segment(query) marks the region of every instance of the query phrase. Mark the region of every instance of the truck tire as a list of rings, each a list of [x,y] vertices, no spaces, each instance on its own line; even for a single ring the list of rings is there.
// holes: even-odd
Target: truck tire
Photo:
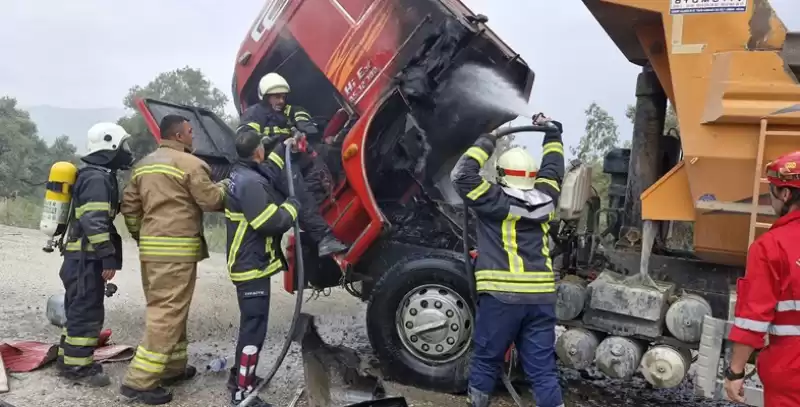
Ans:
[[[465,270],[463,261],[454,256],[428,252],[404,258],[389,269],[376,284],[371,294],[367,312],[367,329],[370,342],[380,361],[386,378],[403,384],[446,393],[459,393],[466,392],[475,308]]]

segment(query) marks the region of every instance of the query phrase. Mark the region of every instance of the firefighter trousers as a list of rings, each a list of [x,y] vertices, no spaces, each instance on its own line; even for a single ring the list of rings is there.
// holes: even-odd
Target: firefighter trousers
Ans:
[[[104,281],[102,277],[102,263],[98,260],[82,260],[76,256],[65,257],[60,272],[60,277],[65,288],[64,305],[67,322],[62,333],[59,350],[59,357],[66,368],[79,368],[93,364],[93,356],[104,321],[105,312],[104,307]]]
[[[328,224],[320,213],[319,206],[329,194],[323,190],[326,184],[322,180],[326,171],[319,166],[325,163],[318,163],[318,158],[305,168],[292,162],[292,167],[295,184],[295,193],[301,205],[299,219],[301,228],[310,235],[315,242],[320,242],[323,238],[332,233]],[[283,195],[289,196],[285,171],[273,174],[277,179],[278,188]]]
[[[149,390],[158,387],[161,379],[174,377],[184,374],[187,364],[187,319],[196,283],[197,262],[170,263],[166,262],[141,262],[141,274],[146,303],[146,330],[122,384],[137,390]]]
[[[235,358],[234,371],[239,373],[240,361],[243,348],[250,345],[256,346],[259,354],[265,341],[267,332],[270,301],[270,277],[265,277],[248,281],[235,283],[240,314],[240,321]]]
[[[518,352],[526,378],[531,387],[538,407],[557,407],[563,404],[562,391],[558,382],[555,352],[555,333],[556,320],[554,304],[507,304],[488,294],[481,294],[479,298],[474,333],[474,352],[470,364],[469,387],[491,396],[502,371],[505,353],[513,342]]]

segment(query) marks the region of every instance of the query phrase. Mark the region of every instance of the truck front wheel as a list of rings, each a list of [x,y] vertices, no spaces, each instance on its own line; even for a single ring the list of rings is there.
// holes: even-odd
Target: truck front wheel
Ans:
[[[474,305],[470,295],[470,287],[462,261],[446,256],[426,253],[401,260],[386,272],[374,287],[367,311],[367,327],[369,339],[383,367],[384,374],[391,380],[404,384],[441,392],[460,393],[466,391],[474,315]]]

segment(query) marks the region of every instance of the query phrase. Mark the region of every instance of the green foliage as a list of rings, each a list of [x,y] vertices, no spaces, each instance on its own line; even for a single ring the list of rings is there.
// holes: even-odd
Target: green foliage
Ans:
[[[605,154],[610,150],[618,145],[619,141],[619,132],[618,127],[614,119],[607,111],[600,107],[597,103],[593,102],[585,111],[586,121],[584,135],[582,136],[578,145],[571,148],[571,153],[577,157],[581,162],[593,164],[597,162],[601,162]]]
[[[46,180],[52,163],[58,161],[77,161],[75,146],[71,144],[66,136],[59,137],[49,147],[37,133],[37,128],[26,111],[19,109],[15,98],[6,96],[0,98],[0,198],[27,197],[41,197],[43,193],[43,184]]]
[[[669,104],[667,108],[666,117],[665,116],[664,134],[668,134],[674,129],[677,131],[679,128],[678,118],[675,110],[673,105]],[[628,119],[634,124],[635,113],[636,114],[636,105],[628,105],[625,114]]]
[[[124,127],[132,136],[131,147],[136,157],[142,157],[155,149],[156,145],[154,137],[147,127],[143,118],[136,108],[136,100],[140,98],[151,98],[178,104],[201,107],[208,109],[227,121],[234,120],[223,111],[229,99],[224,93],[210,82],[201,71],[187,66],[182,68],[160,74],[145,86],[135,86],[130,88],[122,103],[134,113],[130,115],[119,119],[117,123]]]

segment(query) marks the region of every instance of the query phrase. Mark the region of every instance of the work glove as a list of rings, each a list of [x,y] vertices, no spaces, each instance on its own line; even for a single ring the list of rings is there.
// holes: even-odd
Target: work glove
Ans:
[[[559,132],[563,132],[563,127],[561,123],[547,116],[542,113],[538,113],[533,116],[532,123],[538,126],[546,126],[551,125],[558,129]]]
[[[299,213],[301,209],[301,205],[299,200],[295,197],[289,197],[283,202],[292,205]]]
[[[272,134],[273,135],[267,135],[262,138],[262,143],[264,147],[266,152],[268,153],[274,150],[278,143],[282,141],[280,135],[276,135]]]
[[[218,184],[224,188],[226,192],[229,191],[231,183],[231,180],[228,178],[226,178],[219,181]]]

